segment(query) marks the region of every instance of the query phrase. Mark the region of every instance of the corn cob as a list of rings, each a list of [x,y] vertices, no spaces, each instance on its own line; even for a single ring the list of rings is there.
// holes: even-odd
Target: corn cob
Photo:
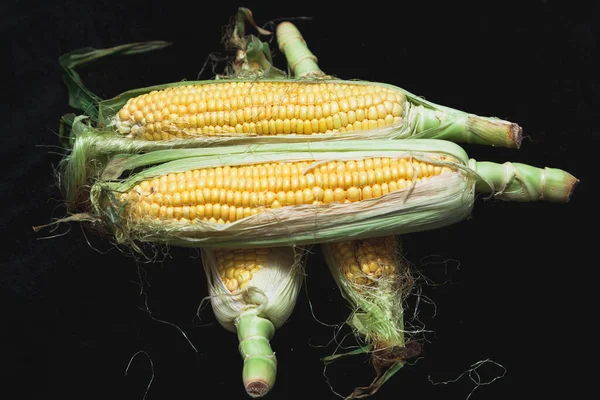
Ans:
[[[283,248],[231,250],[216,250],[202,249],[202,260],[207,275],[212,308],[218,320],[224,328],[237,333],[239,341],[239,350],[244,362],[242,374],[245,389],[251,397],[262,397],[274,386],[276,376],[277,360],[269,342],[276,330],[287,320],[293,309],[302,283],[303,255],[302,250],[289,247]]]
[[[428,140],[380,141],[321,142],[323,143],[217,147],[202,149],[182,149],[158,151],[147,154],[117,157],[110,162],[104,172],[103,179],[92,187],[91,201],[94,215],[119,228],[116,232],[119,240],[137,239],[200,247],[262,247],[335,241],[345,237],[362,238],[432,229],[460,221],[469,215],[474,202],[475,189],[481,192],[499,191],[495,197],[505,200],[528,201],[567,201],[577,180],[566,172],[550,168],[540,169],[521,164],[480,163],[470,159],[459,146],[446,141]],[[132,170],[139,171],[122,181],[111,181]],[[371,164],[377,168],[359,170]]]
[[[452,168],[405,158],[387,158],[383,157],[344,161],[331,161],[311,169],[315,161],[258,164],[250,166],[206,168],[189,170],[184,173],[170,174],[143,181],[119,197],[121,201],[129,201],[132,206],[132,218],[188,221],[201,220],[217,223],[228,223],[272,209],[305,204],[329,204],[334,202],[349,203],[379,197],[385,194],[408,188],[420,181],[451,172]],[[445,156],[433,157],[439,161],[447,161]]]
[[[270,138],[269,140],[319,140],[341,138],[357,139],[367,134],[371,137],[398,138],[441,138],[457,141],[513,147],[520,147],[521,128],[505,121],[481,117],[431,103],[394,86],[380,83],[323,79],[295,81],[285,80],[187,82],[179,84],[170,84],[127,92],[116,98],[100,103],[100,119],[120,133],[131,138],[151,141],[174,139],[202,139],[197,145],[207,141],[241,139],[249,137]]]
[[[231,135],[247,133],[261,135],[339,133],[374,129],[401,124],[406,97],[402,92],[378,85],[341,83],[275,82],[223,82],[180,86],[154,91],[129,99],[112,121],[119,133],[146,140],[164,140],[206,135],[211,136],[224,134]]]
[[[322,244],[321,248],[328,266],[343,296],[348,302],[353,311],[347,322],[353,329],[358,338],[364,342],[364,346],[349,353],[330,356],[324,359],[326,364],[349,354],[371,353],[371,362],[376,372],[376,377],[368,387],[357,387],[348,398],[358,398],[374,394],[384,382],[403,366],[408,358],[415,355],[420,348],[416,341],[406,341],[404,326],[404,302],[412,289],[413,281],[409,266],[402,258],[399,239],[395,236],[386,236],[367,239]]]

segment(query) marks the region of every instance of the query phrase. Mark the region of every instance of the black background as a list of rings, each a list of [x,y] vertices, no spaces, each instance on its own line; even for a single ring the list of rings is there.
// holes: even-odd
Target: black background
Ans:
[[[593,275],[598,266],[595,243],[598,215],[595,199],[600,111],[598,70],[600,6],[589,3],[542,1],[432,4],[428,2],[313,4],[302,2],[253,3],[215,2],[123,1],[111,3],[84,1],[4,1],[0,7],[3,54],[2,157],[2,264],[0,271],[0,393],[7,399],[61,398],[66,399],[142,399],[152,371],[144,354],[133,359],[128,376],[124,373],[131,356],[143,349],[153,362],[154,378],[146,399],[247,398],[241,383],[241,364],[236,337],[217,325],[209,306],[194,320],[196,309],[208,290],[197,252],[174,248],[163,262],[139,266],[112,245],[82,231],[79,225],[60,226],[54,239],[49,231],[34,233],[30,226],[43,224],[64,213],[52,169],[60,159],[57,134],[59,116],[70,111],[57,59],[61,54],[86,46],[101,48],[137,41],[168,40],[174,45],[157,53],[109,59],[80,70],[87,85],[105,99],[132,88],[196,78],[209,53],[223,53],[222,31],[239,6],[250,7],[259,25],[278,18],[313,17],[295,21],[325,71],[343,78],[357,78],[397,85],[435,102],[481,115],[496,116],[521,124],[526,137],[520,150],[463,146],[476,160],[516,161],[565,169],[582,180],[570,204],[508,203],[478,198],[471,219],[447,228],[405,236],[405,254],[419,272],[436,284],[422,287],[437,309],[421,303],[420,317],[430,331],[421,360],[396,374],[372,399],[405,398],[466,399],[474,385],[466,376],[454,383],[439,386],[430,383],[455,379],[477,361],[489,359],[506,367],[506,376],[490,385],[478,388],[470,399],[498,399],[533,394],[536,398],[549,393],[578,399],[588,381],[584,359],[594,359],[593,302]],[[320,323],[311,315],[328,324],[341,324],[349,312],[315,247],[307,268],[307,284],[288,323],[277,331],[272,343],[279,360],[278,380],[268,399],[335,398],[327,383],[320,358],[333,353],[333,328]],[[348,394],[354,386],[368,383],[373,375],[365,357],[357,356],[329,367],[326,374],[337,393]],[[489,362],[478,370],[482,381],[489,381],[503,371]],[[178,325],[197,349],[196,353],[176,327],[153,320],[145,309],[146,301],[152,317]],[[283,55],[275,53],[275,64],[284,68]],[[143,277],[145,294],[140,294],[139,275]]]

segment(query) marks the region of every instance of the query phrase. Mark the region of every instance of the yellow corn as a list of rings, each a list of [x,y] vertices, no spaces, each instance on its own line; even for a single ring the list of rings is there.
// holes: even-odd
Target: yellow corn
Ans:
[[[359,131],[392,125],[401,121],[406,98],[402,92],[382,86],[338,83],[298,82],[221,82],[216,83],[179,86],[151,92],[130,99],[115,116],[113,123],[120,133],[147,140],[164,140],[187,137],[241,134],[273,135],[290,134],[340,133],[350,131]]]
[[[252,279],[255,273],[259,271],[264,265],[271,249],[266,248],[260,248],[258,249],[249,249],[219,250],[215,251],[218,273],[228,290],[232,293],[239,289],[243,289]]]
[[[419,181],[451,171],[451,168],[404,158],[367,158],[356,160],[315,163],[311,161],[259,164],[247,166],[207,168],[166,175],[143,181],[122,196],[122,201],[129,201],[132,218],[151,218],[165,220],[195,221],[202,220],[217,223],[230,223],[269,209],[305,204],[328,204],[334,202],[349,203],[374,198],[409,187],[413,181]],[[438,160],[444,160],[446,156],[439,156]]]
[[[371,285],[382,277],[391,277],[397,272],[396,268],[399,264],[397,241],[394,235],[369,239],[340,242],[331,244],[331,251],[336,263],[342,275],[351,283],[359,285]]]

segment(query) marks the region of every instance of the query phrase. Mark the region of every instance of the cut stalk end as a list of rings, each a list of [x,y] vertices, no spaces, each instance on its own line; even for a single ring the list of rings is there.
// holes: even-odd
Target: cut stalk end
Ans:
[[[246,386],[246,390],[249,396],[255,398],[262,397],[268,393],[270,389],[270,387],[266,382],[262,381],[255,381],[248,383]]]
[[[261,397],[267,394],[275,384],[277,368],[277,360],[270,346],[269,339],[273,336],[275,329],[274,325],[267,319],[260,317],[256,314],[256,310],[251,309],[242,313],[237,319],[235,323],[237,330],[239,342],[239,350],[244,362],[242,374],[243,383],[248,395],[254,398]]]
[[[413,105],[407,116],[410,123],[414,125],[421,138],[435,138],[460,143],[468,143],[509,148],[519,148],[522,141],[522,129],[518,124],[500,119],[469,114],[462,111],[431,103],[427,104]]]
[[[284,54],[287,60],[290,69],[295,77],[317,77],[325,75],[318,66],[317,58],[308,48],[302,35],[295,25],[288,21],[278,24],[276,31],[276,35],[279,48]]]
[[[476,162],[477,173],[484,179],[477,182],[476,187],[477,192],[495,192],[494,196],[502,200],[525,202],[531,201],[568,202],[579,180],[564,170],[553,168],[539,168],[524,164],[507,162],[503,164],[499,164],[491,162]]]
[[[254,359],[249,359],[244,363],[243,380],[244,386],[248,395],[251,397],[256,398],[265,396],[271,389],[274,385],[276,372],[273,362],[267,359],[253,358]]]
[[[545,168],[546,181],[544,185],[544,200],[555,202],[561,202],[565,203],[570,201],[574,191],[580,180],[567,172],[559,169],[551,168]]]
[[[503,120],[494,118],[490,118],[470,115],[467,120],[467,128],[474,136],[474,143],[511,148],[520,148],[522,141],[522,129],[518,124]]]

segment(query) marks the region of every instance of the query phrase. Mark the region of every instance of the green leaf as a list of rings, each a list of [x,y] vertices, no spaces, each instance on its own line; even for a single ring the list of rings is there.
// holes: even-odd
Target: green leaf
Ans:
[[[72,145],[74,140],[70,135],[72,127],[76,117],[76,114],[70,113],[62,116],[59,123],[59,140],[62,146],[69,149]]]
[[[354,355],[365,354],[370,352],[371,350],[371,346],[369,345],[365,345],[367,346],[360,347],[354,350],[345,353],[337,354],[325,357],[321,360],[323,361],[325,365],[327,365],[341,358],[344,358],[348,356]]]
[[[76,68],[90,63],[96,60],[107,57],[117,55],[128,55],[137,54],[164,48],[171,44],[164,41],[148,41],[121,45],[109,48],[99,49],[88,47],[79,49],[65,54],[59,57],[59,62],[65,71],[64,79],[68,89],[69,99],[69,106],[80,110],[95,120],[98,118],[98,105],[102,99],[98,96],[86,88]]]

